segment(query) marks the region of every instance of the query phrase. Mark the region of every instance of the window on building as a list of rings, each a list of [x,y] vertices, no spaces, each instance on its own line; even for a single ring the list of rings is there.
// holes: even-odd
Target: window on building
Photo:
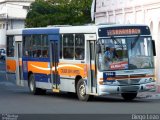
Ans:
[[[5,24],[3,24],[3,29],[5,29]]]
[[[14,36],[7,36],[7,56],[10,57],[14,57],[14,44],[15,46],[14,40]]]

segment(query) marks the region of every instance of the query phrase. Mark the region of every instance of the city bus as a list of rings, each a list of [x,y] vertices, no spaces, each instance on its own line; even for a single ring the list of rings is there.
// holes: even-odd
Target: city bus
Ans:
[[[7,52],[6,63],[8,71],[15,72],[17,84],[21,86],[28,86],[30,90],[34,95],[39,94],[44,94],[47,90],[51,90],[56,93],[63,92],[73,93],[77,95],[79,100],[83,101],[87,101],[93,98],[93,96],[106,96],[110,94],[120,94],[124,100],[133,100],[139,92],[155,91],[156,87],[155,80],[154,56],[156,55],[155,50],[155,45],[151,35],[149,27],[145,25],[87,25],[85,26],[61,26],[38,28],[27,28],[19,30],[9,30],[7,33]],[[13,54],[10,58],[10,51]],[[10,70],[14,67],[13,71]]]

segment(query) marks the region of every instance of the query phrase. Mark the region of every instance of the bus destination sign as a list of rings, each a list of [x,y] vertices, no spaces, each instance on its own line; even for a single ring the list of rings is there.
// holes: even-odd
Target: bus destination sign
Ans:
[[[141,30],[139,29],[116,29],[112,30],[107,30],[107,32],[108,36],[119,35],[131,35],[140,34],[141,32]]]
[[[141,35],[139,34],[144,35],[150,35],[150,31],[148,27],[146,26],[122,26],[120,27],[113,27],[99,28],[98,33],[99,33],[99,37],[104,37],[115,36],[119,36],[126,35],[124,36],[129,35]]]

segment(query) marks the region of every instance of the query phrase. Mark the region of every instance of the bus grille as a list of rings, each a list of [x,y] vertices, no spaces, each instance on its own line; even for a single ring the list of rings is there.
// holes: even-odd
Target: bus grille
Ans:
[[[138,91],[139,90],[139,86],[122,86],[121,88],[121,92],[131,92]]]
[[[118,80],[119,84],[122,85],[132,85],[139,84],[140,79],[131,79],[129,80]]]

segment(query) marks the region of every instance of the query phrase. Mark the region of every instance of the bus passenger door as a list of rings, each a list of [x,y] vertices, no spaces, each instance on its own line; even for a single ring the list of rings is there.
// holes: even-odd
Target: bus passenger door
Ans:
[[[86,53],[88,57],[87,59],[88,63],[87,61],[88,65],[88,76],[89,90],[91,93],[97,93],[96,86],[96,66],[95,62],[96,64],[95,59],[95,41],[88,41],[87,44],[87,51],[89,52]]]
[[[23,78],[22,65],[22,43],[21,39],[22,41],[22,36],[15,36],[15,54],[16,58],[15,56],[16,62],[16,81],[17,85],[24,86],[23,81],[22,83]]]
[[[59,77],[58,73],[58,69],[57,68],[59,60],[58,47],[58,41],[54,40],[55,41],[51,41],[50,44],[50,61],[51,65],[50,63],[51,69],[51,80],[52,84],[53,92],[59,92],[60,77]]]

